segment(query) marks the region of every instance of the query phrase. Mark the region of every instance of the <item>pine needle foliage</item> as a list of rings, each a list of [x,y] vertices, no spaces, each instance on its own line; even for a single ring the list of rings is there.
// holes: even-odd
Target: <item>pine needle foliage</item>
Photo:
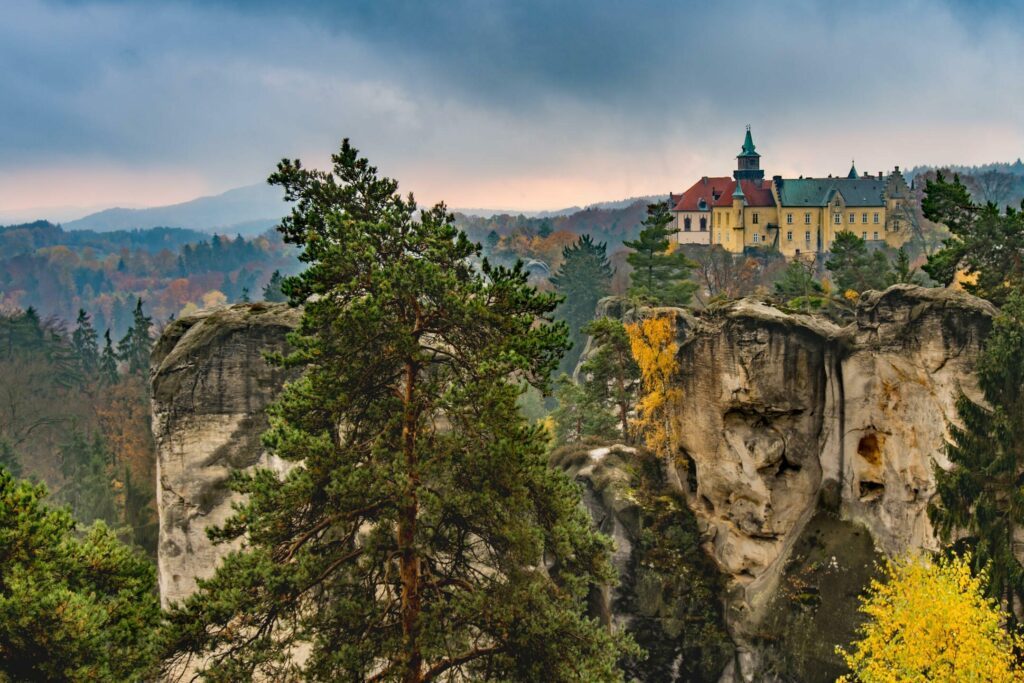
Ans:
[[[629,294],[648,304],[665,306],[686,306],[699,286],[690,279],[691,270],[697,266],[679,249],[672,249],[670,237],[675,232],[670,226],[672,216],[665,201],[647,205],[647,214],[637,240],[625,241],[623,245],[635,251],[627,256],[627,261],[633,269],[630,279]]]
[[[972,548],[976,570],[988,566],[990,594],[1009,606],[1024,599],[1024,570],[1017,559],[1014,548],[1024,525],[1024,497],[1020,485],[1024,469],[1024,367],[1024,291],[1013,292],[995,320],[977,367],[978,380],[987,406],[961,393],[956,403],[959,422],[948,425],[951,438],[945,449],[952,466],[951,470],[935,469],[938,499],[929,509],[930,517],[942,539]]]
[[[413,197],[401,198],[395,181],[383,177],[345,140],[329,172],[305,169],[298,160],[283,160],[269,182],[282,186],[295,207],[279,228],[299,248],[308,270],[284,281],[283,291],[306,308],[299,328],[289,339],[294,353],[277,361],[304,369],[271,409],[271,426],[263,439],[275,456],[294,465],[285,476],[264,468],[234,477],[233,488],[249,497],[213,536],[224,541],[246,537],[247,548],[229,555],[214,577],[171,613],[171,663],[200,654],[206,680],[399,681],[613,681],[622,678],[616,665],[627,642],[584,614],[589,589],[612,581],[608,540],[592,530],[574,483],[545,465],[546,435],[519,416],[516,405],[524,381],[542,389],[566,346],[566,325],[550,321],[558,296],[536,292],[522,269],[471,265],[480,250],[452,225],[453,218],[441,204],[418,215]]]

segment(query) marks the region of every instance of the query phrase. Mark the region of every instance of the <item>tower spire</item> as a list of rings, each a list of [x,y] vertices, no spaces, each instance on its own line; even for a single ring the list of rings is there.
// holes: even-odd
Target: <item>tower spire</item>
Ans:
[[[746,124],[746,130],[745,137],[741,153],[741,156],[749,156],[757,154],[755,146],[752,137],[750,124]]]

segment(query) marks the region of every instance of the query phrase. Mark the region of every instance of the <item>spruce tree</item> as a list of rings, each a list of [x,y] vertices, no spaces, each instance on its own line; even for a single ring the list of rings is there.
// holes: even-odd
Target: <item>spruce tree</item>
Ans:
[[[648,204],[646,218],[637,240],[624,242],[625,246],[635,251],[626,257],[633,270],[630,280],[629,294],[653,305],[686,306],[689,302],[698,285],[689,279],[691,269],[697,266],[680,250],[670,249],[670,236],[675,232],[668,227],[673,219],[666,202]]]
[[[83,372],[87,377],[93,376],[99,368],[99,351],[97,341],[97,336],[89,315],[84,309],[79,309],[75,330],[72,335],[72,343]]]
[[[279,270],[275,270],[272,275],[268,283],[264,288],[263,293],[263,300],[270,302],[283,302],[288,300],[282,289],[284,279]]]
[[[46,503],[46,489],[17,479],[0,468],[0,681],[155,681],[155,632],[161,618],[156,588],[153,564],[119,542],[102,522],[80,531],[66,509],[56,509]]]
[[[68,506],[76,519],[86,525],[100,519],[112,525],[118,521],[111,479],[106,469],[111,458],[100,435],[96,434],[91,440],[79,429],[72,427],[70,435],[60,449],[61,473],[65,482],[58,492],[58,499]]]
[[[609,293],[614,272],[607,258],[605,243],[595,243],[587,233],[579,237],[576,242],[563,248],[563,261],[557,272],[550,278],[550,282],[564,298],[555,314],[568,324],[572,346],[563,361],[562,367],[567,373],[572,371],[581,353],[585,339],[581,328],[594,317],[597,301]]]
[[[134,311],[132,324],[126,334],[118,344],[118,357],[126,363],[128,373],[146,376],[148,375],[150,358],[153,342],[151,335],[152,319],[144,314],[142,299],[138,297]]]
[[[300,328],[289,337],[294,351],[281,362],[304,370],[273,406],[265,443],[276,456],[297,465],[284,476],[265,468],[233,477],[233,488],[248,498],[213,536],[221,541],[247,536],[247,549],[228,555],[216,574],[171,613],[171,651],[207,655],[206,675],[213,680],[290,679],[309,681],[361,680],[417,682],[434,680],[577,681],[620,680],[616,665],[622,641],[583,613],[589,589],[611,579],[607,540],[592,531],[574,485],[546,465],[544,434],[519,416],[516,404],[523,380],[543,389],[567,342],[564,324],[549,324],[558,298],[530,288],[525,271],[471,263],[479,251],[453,224],[443,204],[417,215],[414,200],[397,195],[397,182],[381,177],[345,140],[329,172],[307,170],[297,161],[283,160],[271,178],[295,205],[280,227],[287,241],[298,246],[308,269],[286,282],[294,304],[305,304]]]
[[[1019,290],[1012,293],[995,321],[977,366],[977,377],[986,404],[975,402],[961,392],[956,404],[960,424],[952,423],[948,427],[952,438],[945,450],[953,467],[948,471],[936,467],[938,502],[929,507],[929,515],[941,537],[948,543],[957,539],[972,550],[975,569],[988,568],[990,578],[989,593],[1008,607],[1015,607],[1015,601],[1024,601],[1024,571],[1015,554],[1016,539],[1024,528],[1024,498],[1020,485],[1024,469],[1024,293]]]
[[[100,355],[99,366],[100,379],[103,384],[109,386],[117,383],[119,377],[118,372],[118,360],[116,352],[114,350],[110,334],[110,329],[105,330],[104,339],[104,347]]]

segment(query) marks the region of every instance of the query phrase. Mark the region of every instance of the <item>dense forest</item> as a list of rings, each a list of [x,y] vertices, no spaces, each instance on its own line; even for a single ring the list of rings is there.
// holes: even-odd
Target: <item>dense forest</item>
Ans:
[[[432,680],[448,670],[471,680],[715,680],[734,651],[722,612],[724,579],[701,549],[701,531],[682,494],[668,485],[660,462],[672,457],[672,380],[680,371],[670,317],[634,313],[668,307],[712,308],[749,295],[779,308],[849,322],[862,293],[900,283],[962,287],[1002,307],[978,368],[984,403],[960,395],[947,455],[954,468],[937,474],[938,496],[928,511],[944,547],[934,558],[889,560],[866,590],[858,639],[836,645],[831,663],[868,682],[894,667],[927,672],[933,663],[986,680],[1019,680],[1022,638],[1013,607],[1024,597],[1024,572],[1013,555],[1012,538],[1024,515],[1014,502],[1024,424],[1018,399],[1024,384],[1024,274],[1019,261],[1023,213],[980,200],[972,177],[922,171],[914,187],[919,202],[916,232],[905,250],[876,249],[851,232],[840,232],[825,259],[788,262],[771,251],[731,254],[717,247],[673,247],[668,207],[662,202],[564,217],[468,219],[407,203],[346,141],[330,175],[284,161],[271,179],[302,199],[274,235],[228,239],[173,228],[97,234],[38,223],[1,229],[4,309],[0,316],[0,513],[8,551],[0,553],[0,673],[13,679],[144,680],[198,663],[216,680],[244,680],[288,670],[303,680]],[[264,469],[231,478],[231,488],[249,496],[213,539],[250,538],[192,597],[162,613],[155,601],[152,559],[156,543],[154,450],[149,419],[149,361],[159,322],[233,300],[305,302],[302,327],[290,337],[293,352],[270,362],[304,370],[276,401],[264,441],[278,458],[304,464],[283,477]],[[612,460],[627,471],[643,532],[622,581],[617,606],[639,616],[612,630],[591,611],[594,589],[614,581],[610,540],[594,529],[564,468],[597,444],[620,444]],[[655,587],[672,616],[655,618],[644,605]],[[628,316],[598,316],[600,299],[610,294]],[[952,637],[970,646],[951,657],[943,645]],[[458,429],[434,430],[437,415]],[[293,659],[300,646],[312,653],[303,663]]]
[[[174,228],[106,232],[68,231],[46,221],[0,228],[0,311],[35,309],[42,319],[75,320],[80,309],[87,311],[100,334],[108,330],[116,341],[130,328],[136,300],[142,298],[148,313],[161,325],[169,319],[204,307],[258,297],[276,270],[289,275],[299,267],[294,252],[272,231],[256,238],[228,237]]]

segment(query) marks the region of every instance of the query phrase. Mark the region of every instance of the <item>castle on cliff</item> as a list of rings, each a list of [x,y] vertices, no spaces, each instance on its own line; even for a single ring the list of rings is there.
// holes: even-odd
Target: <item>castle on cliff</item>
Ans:
[[[788,257],[828,253],[836,233],[843,231],[853,232],[872,245],[903,246],[910,237],[913,218],[909,186],[897,166],[887,175],[859,174],[853,164],[846,176],[787,179],[777,175],[766,181],[748,125],[733,177],[702,177],[681,194],[670,194],[670,206],[674,217],[675,241],[681,244],[702,244],[719,245],[728,251],[738,253],[753,249],[775,249]]]

